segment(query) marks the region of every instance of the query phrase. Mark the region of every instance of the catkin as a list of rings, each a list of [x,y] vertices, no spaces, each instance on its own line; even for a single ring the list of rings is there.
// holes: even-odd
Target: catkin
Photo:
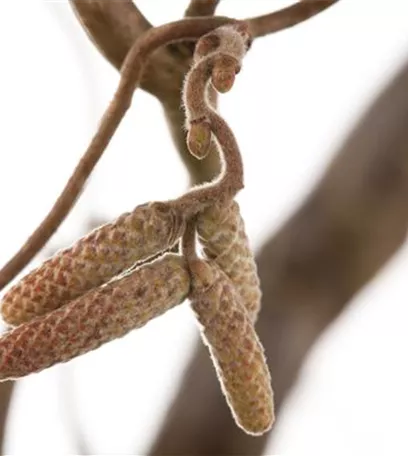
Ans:
[[[173,209],[164,203],[151,203],[136,207],[134,211],[121,215],[116,221],[102,226],[82,238],[69,248],[60,251],[37,268],[24,277],[5,294],[1,303],[1,311],[4,321],[11,325],[18,325],[51,311],[80,296],[89,290],[105,283],[118,274],[132,266],[135,262],[143,260],[169,248],[180,236],[184,228],[183,222]]]
[[[260,310],[261,298],[260,282],[258,277],[256,264],[245,230],[244,222],[240,214],[238,202],[232,201],[225,205],[216,204],[202,212],[198,217],[196,226],[199,240],[203,247],[205,257],[215,261],[222,271],[226,273],[233,283],[242,303],[247,310],[252,320],[255,321]]]
[[[191,305],[202,328],[203,341],[208,345],[222,388],[237,424],[246,432],[253,435],[259,435],[269,430],[274,420],[273,395],[269,371],[265,361],[263,349],[256,334],[254,327],[235,290],[234,286],[225,274],[212,262],[205,262],[201,260],[195,260],[190,265],[192,276],[192,291],[190,295]]]
[[[0,338],[0,380],[18,378],[42,370],[57,363],[64,362],[98,347],[107,342],[123,336],[131,330],[139,327],[183,301],[189,291],[190,277],[183,258],[173,254],[168,254],[151,263],[140,266],[136,270],[125,275],[89,292],[60,308],[11,330]]]

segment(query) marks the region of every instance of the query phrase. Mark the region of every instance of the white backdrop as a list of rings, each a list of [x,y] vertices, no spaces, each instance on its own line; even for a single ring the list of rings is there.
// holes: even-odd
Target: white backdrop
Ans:
[[[239,196],[250,237],[255,248],[288,217],[303,199],[332,156],[336,147],[370,100],[400,64],[408,51],[407,7],[406,0],[340,0],[340,4],[304,24],[256,42],[248,56],[232,93],[221,97],[221,110],[236,134],[244,155],[246,188]],[[67,2],[19,1],[0,2],[0,118],[2,151],[0,155],[0,209],[1,213],[0,264],[6,262],[46,214],[84,150],[118,82],[118,73],[107,64],[86,38]],[[408,249],[404,249],[392,260],[373,283],[359,294],[350,308],[322,338],[310,357],[298,386],[286,405],[275,442],[268,449],[280,454],[381,455],[408,452],[406,421],[408,372],[406,359],[408,310],[407,301]],[[77,425],[96,454],[145,454],[180,378],[197,330],[187,305],[179,307],[145,327],[88,355],[20,381],[13,401],[7,436],[6,452],[14,454],[68,454],[76,451],[72,438]],[[139,90],[134,97],[133,107],[108,149],[77,207],[49,245],[63,247],[84,232],[83,220],[91,214],[110,219],[144,201],[171,198],[186,189],[188,177],[173,148],[157,100]],[[241,17],[266,12],[290,2],[267,0],[222,0],[219,13]],[[187,1],[139,0],[138,5],[150,20],[157,24],[179,18]]]

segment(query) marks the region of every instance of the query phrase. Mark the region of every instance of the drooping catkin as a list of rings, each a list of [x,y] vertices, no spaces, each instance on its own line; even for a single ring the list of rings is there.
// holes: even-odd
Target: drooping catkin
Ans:
[[[226,273],[233,283],[242,303],[251,317],[252,321],[256,320],[261,304],[261,290],[255,260],[245,230],[244,222],[240,214],[238,202],[232,201],[224,205],[216,204],[202,212],[197,218],[197,232],[204,251],[205,257],[215,261],[222,271]]]
[[[165,254],[162,258],[141,266],[127,274],[87,293],[60,308],[11,330],[0,338],[0,379],[3,380],[21,377],[44,369],[57,363],[64,362],[98,347],[107,342],[123,336],[133,329],[138,328],[183,301],[189,291],[190,277],[183,258],[173,254]]]
[[[269,371],[265,359],[263,349],[256,334],[254,327],[233,285],[229,279],[218,267],[214,262],[206,262],[202,260],[195,260],[189,264],[192,277],[192,291],[190,295],[191,305],[202,327],[202,334],[204,342],[208,345],[222,388],[237,424],[246,432],[253,435],[259,435],[269,430],[273,423],[274,417],[273,395]]]
[[[98,228],[79,240],[69,248],[60,251],[37,268],[24,277],[5,294],[1,303],[1,311],[4,321],[11,325],[18,325],[59,307],[92,289],[108,281],[113,277],[132,266],[136,262],[146,259],[172,246],[181,235],[184,228],[184,223],[180,216],[166,203],[151,203],[136,207],[132,212],[123,214],[115,221]]]

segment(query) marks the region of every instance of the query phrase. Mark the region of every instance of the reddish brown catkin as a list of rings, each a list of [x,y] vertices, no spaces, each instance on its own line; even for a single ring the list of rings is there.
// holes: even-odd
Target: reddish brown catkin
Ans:
[[[4,335],[0,339],[0,380],[18,378],[39,371],[58,363],[67,361],[82,354],[95,349],[107,342],[123,336],[133,329],[138,328],[183,301],[189,292],[190,278],[184,259],[177,255],[167,254],[155,261],[141,266],[134,271],[87,293],[45,316],[36,318],[30,322],[19,326]]]
[[[123,214],[116,221],[98,228],[79,240],[71,247],[58,252],[52,257],[22,279],[4,295],[1,305],[1,312],[4,320],[11,325],[18,325],[57,308],[90,290],[106,282],[116,275],[132,266],[135,262],[143,260],[169,248],[181,235],[184,228],[184,223],[174,210],[164,203],[151,203],[136,207],[133,212]]]
[[[233,283],[242,303],[248,312],[252,321],[256,321],[261,303],[261,290],[255,260],[245,230],[244,222],[240,214],[239,206],[234,200],[225,205],[216,204],[199,214],[196,225],[200,243],[203,245],[205,257],[215,261],[222,271],[226,273]]]
[[[273,395],[269,371],[266,363],[262,346],[259,341],[252,323],[246,311],[242,305],[233,285],[226,275],[212,262],[206,262],[202,260],[196,260],[189,263],[192,276],[192,291],[190,295],[191,305],[202,327],[202,334],[204,342],[208,345],[222,388],[237,424],[246,432],[253,435],[260,435],[271,429],[274,419]]]

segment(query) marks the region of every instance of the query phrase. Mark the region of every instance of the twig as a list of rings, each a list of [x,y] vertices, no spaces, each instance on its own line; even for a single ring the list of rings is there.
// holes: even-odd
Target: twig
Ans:
[[[264,15],[247,19],[246,21],[249,26],[250,32],[253,38],[261,37],[269,34],[274,33],[301,23],[326,9],[337,2],[339,0],[314,0],[306,1],[304,0],[281,10]]]
[[[219,91],[227,91],[232,87],[236,74],[239,70],[246,51],[249,38],[245,24],[237,22],[236,29],[228,26],[221,27],[205,36],[197,43],[195,54],[196,63],[186,77],[186,83],[183,92],[183,100],[185,105],[188,128],[188,141],[191,153],[199,158],[203,158],[208,151],[212,134],[216,139],[221,149],[224,165],[222,171],[216,180],[197,187],[174,201],[174,205],[186,216],[194,215],[216,201],[221,204],[232,199],[238,191],[243,188],[243,166],[241,154],[234,135],[228,125],[212,108],[208,100],[207,89],[209,82]]]
[[[189,5],[185,12],[185,17],[213,16],[220,1],[221,0],[191,0]]]
[[[98,130],[70,179],[49,213],[19,251],[0,271],[0,289],[4,288],[29,262],[44,245],[56,230],[72,208],[86,181],[109,143],[127,110],[130,106],[133,93],[139,82],[145,64],[150,54],[156,49],[162,45],[181,40],[195,39],[215,28],[226,23],[235,23],[235,21],[224,17],[211,18],[187,19],[167,24],[148,31],[132,47],[123,64],[120,83],[113,99],[103,117]]]

